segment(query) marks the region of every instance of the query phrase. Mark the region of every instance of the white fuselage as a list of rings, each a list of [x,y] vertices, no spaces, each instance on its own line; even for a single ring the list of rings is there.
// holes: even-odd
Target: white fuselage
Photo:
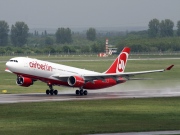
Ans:
[[[53,62],[44,61],[30,58],[22,57],[11,58],[6,64],[6,68],[7,67],[6,71],[11,72],[15,74],[23,79],[24,83],[21,82],[21,79],[17,79],[17,84],[21,86],[25,86],[27,87],[31,85],[32,85],[31,80],[36,81],[34,80],[39,80],[48,84],[49,85],[59,85],[71,87],[75,87],[89,89],[100,89],[113,86],[119,83],[122,83],[126,81],[119,77],[108,77],[104,78],[105,73],[100,73],[88,70],[82,69],[64,65],[52,63]]]
[[[72,76],[73,75],[77,75],[82,76],[85,74],[97,74],[98,72],[91,71],[83,69],[72,67],[64,65],[54,63],[40,60],[29,58],[21,57],[17,57],[12,59],[6,63],[7,68],[14,73],[19,74],[25,74],[33,76],[41,77],[46,78],[50,78],[53,76],[51,75],[56,75],[56,74],[61,76],[66,75]],[[54,77],[53,79],[55,79]],[[16,61],[18,62],[15,62]]]

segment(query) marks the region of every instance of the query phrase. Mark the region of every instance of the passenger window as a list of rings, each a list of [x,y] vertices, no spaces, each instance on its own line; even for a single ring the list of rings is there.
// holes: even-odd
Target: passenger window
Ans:
[[[10,62],[14,62],[18,63],[18,61],[16,60],[9,60]]]

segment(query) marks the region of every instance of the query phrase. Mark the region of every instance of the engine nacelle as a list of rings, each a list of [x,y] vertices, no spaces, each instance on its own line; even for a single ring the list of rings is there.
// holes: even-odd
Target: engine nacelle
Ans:
[[[19,77],[21,76],[17,77],[17,79],[16,84],[20,86],[26,87],[30,87],[28,86],[33,85],[33,80],[31,78],[23,77]]]
[[[70,86],[77,87],[82,87],[85,83],[84,79],[82,77],[78,76],[70,76],[68,79],[68,83]]]

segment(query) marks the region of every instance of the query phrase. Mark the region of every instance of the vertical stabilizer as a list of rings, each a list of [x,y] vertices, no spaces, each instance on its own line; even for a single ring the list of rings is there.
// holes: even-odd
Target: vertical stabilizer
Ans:
[[[113,63],[105,73],[107,74],[114,73],[120,73],[124,72],[128,57],[130,52],[130,48],[127,47],[126,46],[115,60]]]

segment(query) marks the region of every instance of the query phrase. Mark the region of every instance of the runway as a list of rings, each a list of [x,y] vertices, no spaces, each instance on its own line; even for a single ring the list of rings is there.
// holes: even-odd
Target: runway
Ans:
[[[63,101],[82,100],[89,100],[106,99],[110,99],[129,98],[144,98],[163,97],[179,97],[180,95],[180,91],[177,87],[177,89],[169,90],[158,89],[156,90],[152,89],[144,90],[132,90],[124,91],[126,90],[116,92],[116,91],[111,92],[99,91],[87,91],[89,92],[87,96],[78,96],[74,94],[74,91],[63,91],[62,94],[60,90],[59,93],[58,95],[52,95],[54,96],[43,94],[45,93],[39,93],[21,94],[0,94],[0,104],[12,103],[31,102],[38,102],[57,101]]]

